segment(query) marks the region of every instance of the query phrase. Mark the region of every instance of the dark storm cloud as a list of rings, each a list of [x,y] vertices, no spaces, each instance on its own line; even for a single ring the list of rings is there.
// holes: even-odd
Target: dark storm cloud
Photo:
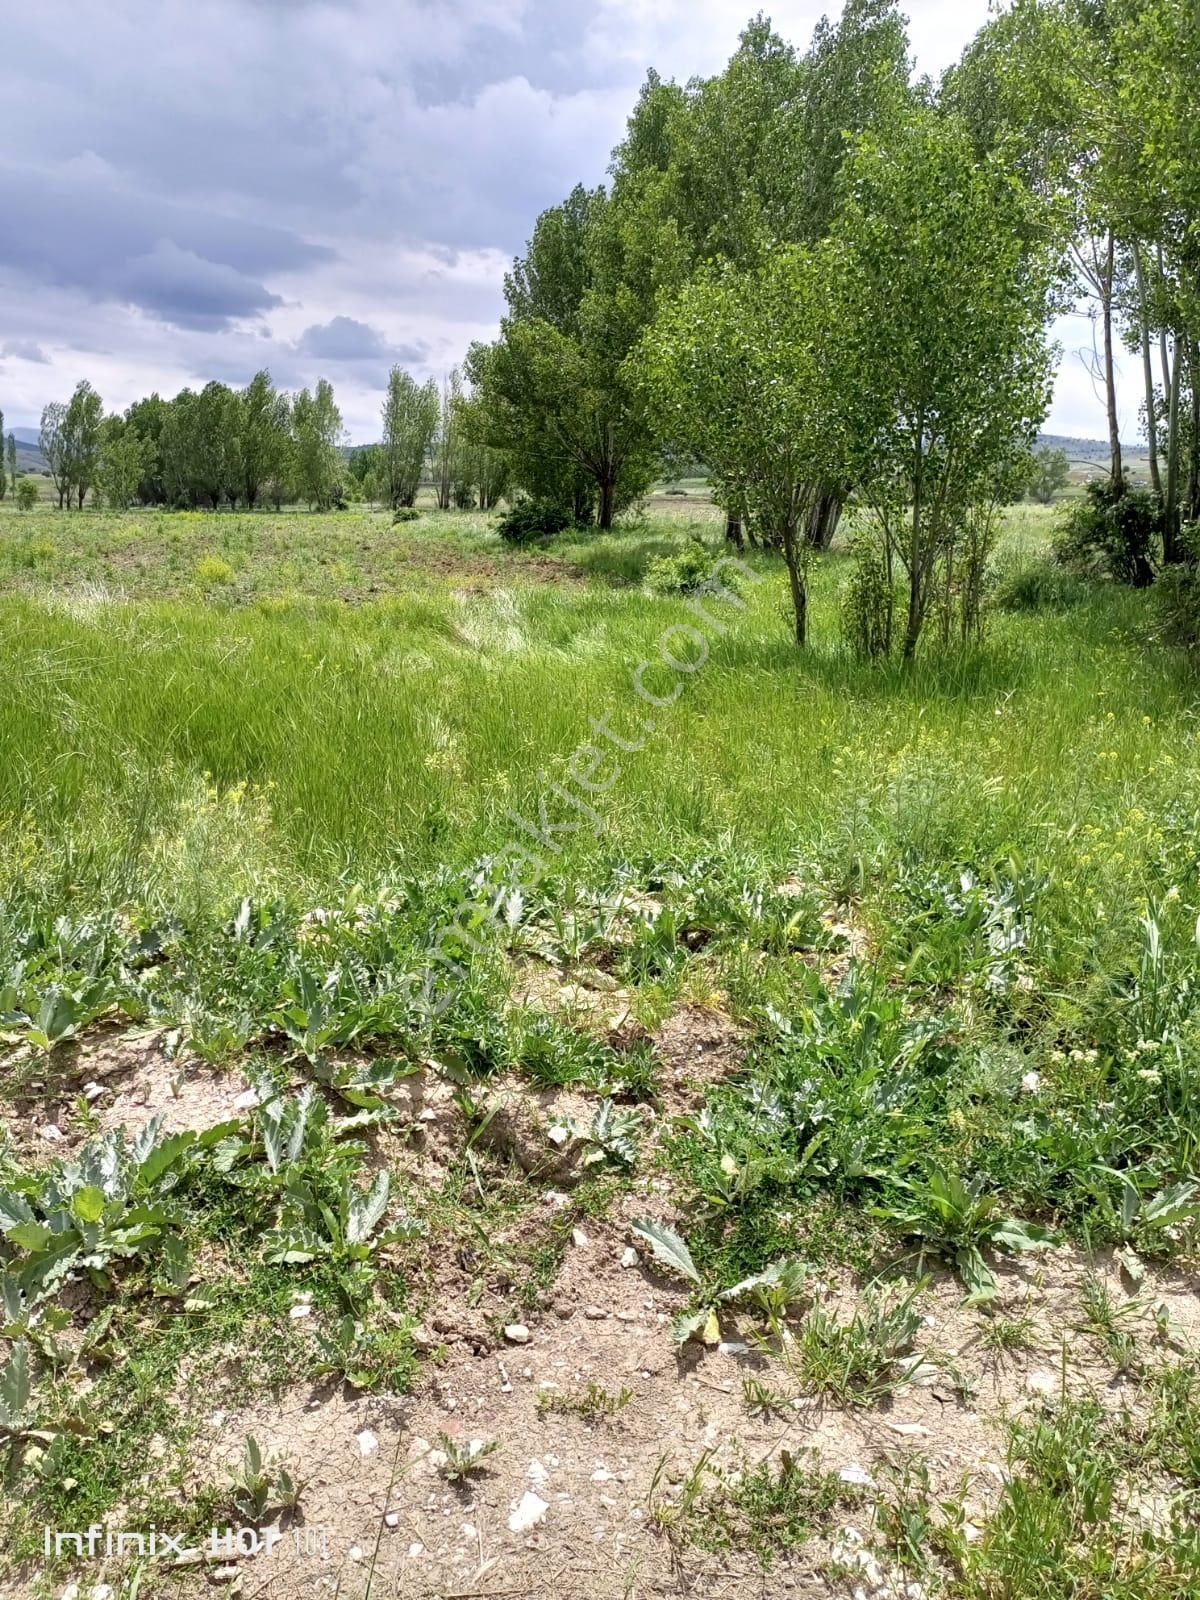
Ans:
[[[298,352],[320,359],[351,362],[365,360],[375,360],[389,355],[389,348],[382,334],[368,325],[346,316],[337,316],[327,323],[308,327],[297,342]]]
[[[0,352],[3,357],[19,360],[35,364],[48,364],[48,357],[36,341],[28,339],[14,339],[6,342]]]
[[[269,273],[303,268],[331,258],[333,252],[272,225],[235,219],[203,207],[189,207],[127,190],[102,162],[81,162],[74,168],[49,175],[0,166],[0,214],[19,220],[0,234],[0,265],[46,286],[81,290],[90,297],[132,304],[163,320],[187,327],[224,328],[237,319],[255,316],[282,302],[261,281]]]

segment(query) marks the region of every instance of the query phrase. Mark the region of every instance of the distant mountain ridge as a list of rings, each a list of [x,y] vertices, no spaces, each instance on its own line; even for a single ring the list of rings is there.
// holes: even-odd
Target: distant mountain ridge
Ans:
[[[1107,460],[1110,452],[1109,441],[1073,437],[1047,433],[1041,433],[1038,438],[1039,447],[1062,449],[1072,458],[1083,460]],[[1123,441],[1122,450],[1134,456],[1144,453],[1144,446]]]

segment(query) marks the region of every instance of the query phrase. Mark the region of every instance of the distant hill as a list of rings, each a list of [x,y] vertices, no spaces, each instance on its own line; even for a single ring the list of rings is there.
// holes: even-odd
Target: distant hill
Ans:
[[[17,445],[17,460],[18,472],[37,473],[46,472],[46,463],[40,452],[38,430],[29,428],[15,427],[5,431],[12,433]]]
[[[1063,450],[1074,460],[1098,461],[1107,460],[1109,456],[1110,446],[1107,440],[1096,440],[1044,433],[1039,435],[1038,445]],[[1144,453],[1144,446],[1124,442],[1122,446],[1123,451],[1135,457]]]

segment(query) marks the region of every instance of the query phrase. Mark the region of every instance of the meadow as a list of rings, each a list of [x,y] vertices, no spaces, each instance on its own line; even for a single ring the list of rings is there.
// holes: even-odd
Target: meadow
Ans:
[[[1194,676],[1158,642],[1146,595],[1111,585],[1038,587],[1054,512],[1014,507],[993,563],[996,599],[982,643],[890,667],[854,661],[839,640],[840,547],[815,570],[809,651],[790,644],[784,575],[774,557],[749,552],[733,598],[654,593],[644,580],[655,558],[721,535],[715,510],[697,496],[662,498],[610,534],[570,533],[514,550],[482,515],[431,513],[396,527],[388,514],[9,513],[0,516],[0,1068],[9,1123],[0,1161],[5,1297],[6,1560],[13,1593],[57,1593],[80,1570],[41,1551],[42,1530],[109,1520],[288,1522],[305,1497],[286,1428],[273,1459],[212,1466],[200,1413],[323,1381],[375,1399],[370,1425],[403,1455],[417,1427],[398,1405],[509,1346],[510,1366],[557,1336],[556,1305],[589,1247],[636,1253],[684,1349],[760,1351],[734,1395],[746,1442],[767,1415],[816,1396],[848,1417],[916,1395],[922,1350],[964,1417],[980,1408],[956,1358],[1017,1362],[1003,1415],[1010,1469],[984,1513],[922,1462],[881,1452],[861,1478],[784,1452],[737,1473],[702,1440],[676,1475],[647,1472],[640,1535],[672,1557],[748,1574],[816,1548],[832,1593],[862,1566],[837,1526],[857,1519],[887,1595],[907,1581],[978,1600],[1043,1593],[1048,1561],[1062,1594],[1182,1597],[1197,1558],[1196,1170],[1200,1120],[1200,765]],[[521,1487],[437,1408],[445,1427],[435,1474],[496,1509]],[[418,1567],[390,1566],[366,1523],[367,1562],[332,1561],[339,1592],[418,1593]],[[619,1432],[624,1404],[594,1385],[559,1425]],[[165,1113],[145,1147],[113,1146],[116,1108]],[[920,1299],[967,1330],[949,1353],[922,1345]],[[431,1013],[413,986],[435,955],[457,974]],[[1043,1414],[1020,1384],[1039,1363],[1055,1376]],[[201,1087],[219,1116],[176,1115]],[[638,1336],[671,1351],[666,1315]],[[139,1564],[116,1559],[106,1579],[129,1585]],[[558,1372],[536,1414],[551,1429]],[[1159,1497],[1139,1521],[1133,1491]]]

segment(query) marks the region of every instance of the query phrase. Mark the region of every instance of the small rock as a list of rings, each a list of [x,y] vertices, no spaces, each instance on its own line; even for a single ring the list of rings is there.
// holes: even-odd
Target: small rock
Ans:
[[[931,1437],[931,1430],[918,1423],[888,1423],[888,1428],[897,1434],[906,1437]]]
[[[63,1140],[64,1136],[61,1130],[54,1124],[45,1124],[38,1129],[39,1136],[50,1142],[58,1142]]]
[[[1041,1080],[1038,1071],[1030,1071],[1024,1075],[1021,1081],[1021,1086],[1023,1091],[1030,1094],[1039,1094]]]
[[[305,1318],[311,1315],[312,1307],[310,1303],[304,1302],[298,1302],[289,1309],[289,1318],[293,1320],[297,1320]]]
[[[591,1476],[591,1482],[596,1483],[604,1483],[612,1481],[613,1474],[605,1468],[599,1467]]]
[[[595,1305],[589,1305],[585,1310],[584,1314],[586,1319],[595,1321],[604,1320],[608,1317],[609,1313],[605,1310]]]
[[[349,1551],[349,1559],[355,1562],[361,1562],[364,1558],[362,1548],[354,1544]]]
[[[240,1110],[254,1109],[259,1103],[259,1097],[257,1091],[253,1088],[249,1088],[236,1096],[233,1102],[234,1108]]]
[[[91,1600],[114,1600],[115,1592],[111,1586],[105,1583],[93,1587],[91,1594]]]
[[[364,1459],[375,1456],[379,1450],[379,1442],[377,1437],[371,1430],[365,1429],[356,1436],[360,1456]]]
[[[419,1557],[424,1553],[425,1547],[420,1541],[413,1541],[408,1548],[408,1555],[410,1559],[415,1559]]]
[[[504,1333],[506,1340],[514,1344],[525,1344],[529,1342],[531,1337],[528,1327],[520,1323],[515,1323],[505,1326]]]
[[[106,1086],[97,1082],[93,1081],[86,1084],[82,1091],[85,1099],[90,1102],[94,1102],[108,1092]]]
[[[80,1594],[79,1584],[71,1583],[64,1590],[59,1600],[79,1600]]]
[[[839,1473],[839,1479],[847,1484],[864,1487],[874,1487],[874,1481],[870,1473],[858,1464],[851,1464],[842,1468]]]
[[[527,1491],[513,1510],[508,1520],[509,1530],[515,1533],[522,1533],[530,1530],[543,1520],[549,1508],[548,1503],[531,1491]]]
[[[573,1245],[577,1248],[585,1249],[589,1247],[591,1242],[590,1238],[584,1230],[580,1228],[575,1228],[572,1232],[572,1239]]]
[[[623,1252],[620,1260],[620,1264],[623,1269],[636,1268],[639,1264],[639,1256],[637,1251],[632,1247],[627,1247]]]
[[[220,1428],[224,1424],[226,1417],[226,1413],[222,1410],[218,1410],[212,1414],[209,1420],[209,1425],[214,1428]]]
[[[1061,1386],[1059,1377],[1053,1373],[1046,1371],[1039,1371],[1030,1374],[1026,1381],[1026,1387],[1029,1391],[1048,1397],[1056,1396],[1059,1392]]]
[[[400,1520],[400,1515],[396,1511],[386,1512],[384,1518],[385,1526],[393,1529],[399,1526]]]
[[[527,1474],[531,1483],[537,1488],[545,1487],[549,1480],[549,1474],[541,1461],[535,1460],[530,1463]]]

